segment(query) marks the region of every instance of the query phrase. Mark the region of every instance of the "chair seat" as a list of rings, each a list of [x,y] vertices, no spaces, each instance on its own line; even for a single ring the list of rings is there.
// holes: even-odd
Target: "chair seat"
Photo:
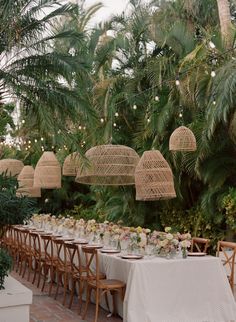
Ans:
[[[96,288],[97,287],[101,289],[114,289],[123,288],[125,287],[125,283],[119,280],[113,279],[102,279],[104,280],[99,280],[99,282],[100,283],[96,284],[96,280],[89,280],[88,283],[91,286]]]

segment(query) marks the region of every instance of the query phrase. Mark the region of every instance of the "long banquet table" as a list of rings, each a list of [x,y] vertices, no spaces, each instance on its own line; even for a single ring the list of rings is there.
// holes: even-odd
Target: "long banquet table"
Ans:
[[[118,314],[123,317],[123,322],[236,322],[236,304],[227,277],[226,272],[219,258],[210,256],[169,259],[158,257],[147,257],[137,260],[122,259],[120,254],[110,254],[100,253],[100,261],[101,271],[106,274],[107,279],[119,279],[126,283],[126,290],[124,304],[118,299]]]
[[[123,322],[231,322],[236,321],[236,304],[223,266],[219,259],[211,256],[169,260],[161,258],[145,259],[133,261],[134,260],[124,260],[117,256],[101,254],[101,260],[102,268],[108,278],[114,278],[119,279],[127,283],[126,293],[123,308],[123,313],[119,312],[123,317]],[[120,304],[118,309],[122,310]]]

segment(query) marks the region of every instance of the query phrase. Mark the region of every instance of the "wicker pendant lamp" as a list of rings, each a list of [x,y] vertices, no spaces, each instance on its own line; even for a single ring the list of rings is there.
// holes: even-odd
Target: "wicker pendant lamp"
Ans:
[[[175,198],[176,196],[174,185],[173,176],[172,171],[169,165],[162,155],[159,150],[153,150],[149,151],[145,151],[142,156],[136,168],[135,173],[136,199],[137,200],[141,200],[148,201],[168,199]]]
[[[63,168],[62,172],[64,176],[76,176],[81,162],[80,161],[79,154],[76,152],[74,152],[66,157],[63,164]]]
[[[18,176],[22,169],[23,169],[24,165],[22,161],[14,159],[3,159],[1,160],[0,161],[0,174],[6,173],[7,176]]]
[[[184,126],[180,126],[171,134],[169,142],[169,150],[174,151],[186,151],[192,152],[190,151],[195,151],[197,147],[196,146],[196,139],[192,131],[186,127]]]
[[[38,198],[36,197],[41,197],[41,189],[37,187],[33,187],[34,177],[34,168],[31,166],[24,166],[18,177],[18,181],[19,187],[17,190],[16,195],[19,196],[24,196],[33,197]]]
[[[87,158],[88,162],[79,168],[76,179],[76,183],[77,182],[85,184],[100,185],[130,185],[134,184],[134,174],[136,165],[138,164],[139,158],[138,154],[131,148],[123,145],[119,145],[107,144],[93,147],[86,152],[85,157]]]
[[[53,152],[45,151],[39,160],[35,168],[34,177],[34,182],[33,186],[35,187],[39,187],[45,189],[54,189],[61,188],[61,167],[54,153]]]

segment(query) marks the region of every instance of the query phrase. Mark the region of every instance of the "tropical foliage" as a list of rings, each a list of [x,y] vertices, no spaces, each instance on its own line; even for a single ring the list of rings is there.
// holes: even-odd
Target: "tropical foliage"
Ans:
[[[26,121],[20,124],[15,135],[20,136],[25,144],[16,152],[27,163],[35,164],[43,149],[54,149],[61,163],[68,153],[76,151],[83,153],[92,146],[110,142],[132,146],[140,155],[146,150],[154,148],[160,150],[171,166],[174,174],[177,199],[169,201],[136,202],[134,187],[118,187],[114,188],[81,186],[64,177],[62,190],[43,193],[43,197],[39,202],[39,207],[44,211],[97,217],[116,221],[121,219],[128,224],[152,226],[172,225],[193,231],[198,235],[221,236],[230,228],[235,229],[235,223],[227,215],[227,195],[231,195],[236,183],[236,120],[235,99],[236,85],[235,30],[235,1],[225,1],[226,5],[230,4],[231,20],[222,33],[222,23],[217,0],[195,0],[151,1],[131,0],[127,12],[113,17],[102,25],[91,27],[90,19],[101,7],[100,3],[89,8],[66,3],[62,5],[51,0],[39,1],[19,1],[19,5],[13,8],[13,1],[2,0],[1,15],[6,23],[2,25],[2,57],[7,57],[1,71],[2,97],[7,93],[12,93],[21,100],[21,118]],[[169,136],[180,125],[188,126],[196,135],[198,150],[192,153],[171,153],[168,148]],[[48,5],[52,9],[45,17],[39,14]],[[22,53],[14,56],[15,51]]]

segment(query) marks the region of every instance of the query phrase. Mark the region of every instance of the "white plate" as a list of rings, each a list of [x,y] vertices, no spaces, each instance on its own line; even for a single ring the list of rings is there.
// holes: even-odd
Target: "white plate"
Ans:
[[[89,245],[85,245],[84,247],[91,248],[103,248],[103,245],[99,244],[87,244]]]
[[[143,255],[127,254],[129,255],[122,255],[121,258],[126,259],[142,259],[143,257]]]
[[[204,252],[188,252],[188,256],[205,256],[208,255]]]
[[[75,239],[73,242],[73,243],[78,244],[89,244],[87,243],[89,242],[84,239]]]
[[[114,249],[101,249],[101,252],[104,253],[109,253],[113,254],[120,253],[120,250]]]

